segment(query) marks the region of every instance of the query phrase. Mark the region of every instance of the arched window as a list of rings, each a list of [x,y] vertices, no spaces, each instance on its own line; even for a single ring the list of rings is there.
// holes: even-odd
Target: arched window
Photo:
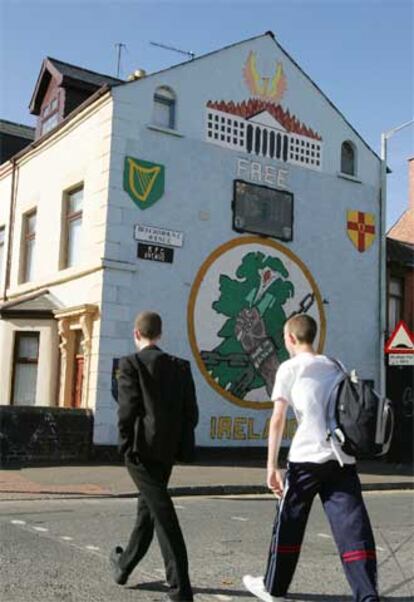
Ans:
[[[174,91],[170,88],[166,86],[160,86],[155,91],[154,96],[153,119],[154,125],[170,129],[175,129],[176,98]]]
[[[341,150],[341,173],[353,176],[356,176],[356,153],[354,145],[350,141],[346,141],[342,143]]]

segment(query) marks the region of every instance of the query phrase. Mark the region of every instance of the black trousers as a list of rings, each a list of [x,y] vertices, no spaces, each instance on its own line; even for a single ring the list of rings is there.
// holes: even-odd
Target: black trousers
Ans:
[[[377,589],[377,571],[375,543],[368,515],[362,496],[360,482],[354,465],[346,465],[342,467],[335,461],[330,461],[321,464],[303,463],[289,463],[286,476],[284,493],[275,520],[264,581],[267,591],[274,596],[282,596],[286,594],[294,574],[300,552],[308,517],[315,495],[319,494],[333,534],[341,559],[344,571],[353,593],[353,597],[356,602],[375,602],[379,600]]]
[[[188,572],[188,558],[185,544],[174,506],[167,490],[167,486],[172,470],[172,466],[152,461],[126,459],[126,466],[129,473],[140,493],[138,502],[136,523],[130,536],[128,544],[119,560],[120,569],[129,574],[145,555],[151,543],[155,529],[166,569],[166,579],[170,588],[168,596],[172,599],[178,601],[193,601],[193,595]]]

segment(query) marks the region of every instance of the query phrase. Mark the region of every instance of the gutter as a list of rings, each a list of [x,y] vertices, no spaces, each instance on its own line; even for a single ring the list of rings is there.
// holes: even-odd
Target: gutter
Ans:
[[[9,230],[8,233],[8,237],[6,257],[6,265],[4,286],[3,297],[4,301],[7,301],[7,293],[10,283],[11,266],[12,256],[12,247],[13,241],[15,212],[16,196],[16,185],[17,163],[16,158],[11,158],[12,168],[12,174],[11,183],[10,200],[9,219],[8,226]]]

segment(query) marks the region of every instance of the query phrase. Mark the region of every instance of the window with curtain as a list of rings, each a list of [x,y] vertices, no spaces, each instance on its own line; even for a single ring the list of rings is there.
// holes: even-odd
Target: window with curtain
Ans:
[[[395,328],[397,324],[403,317],[403,280],[400,278],[395,278],[391,277],[389,282],[388,303],[388,331],[391,333]]]
[[[64,194],[64,218],[63,235],[65,239],[63,247],[63,259],[61,263],[62,268],[72,267],[80,263],[81,255],[81,241],[83,210],[83,187],[78,187],[77,189]]]
[[[154,96],[153,119],[153,124],[162,127],[170,129],[175,129],[176,111],[176,97],[174,91],[164,85],[156,89]]]
[[[39,350],[39,332],[17,332],[15,338],[13,376],[12,405],[35,405]]]
[[[341,150],[341,173],[348,175],[356,176],[356,155],[354,146],[350,141],[346,141],[342,143]]]
[[[36,235],[36,219],[37,215],[36,210],[30,212],[23,215],[22,231],[22,250],[21,273],[21,282],[28,282],[34,280],[34,259]]]

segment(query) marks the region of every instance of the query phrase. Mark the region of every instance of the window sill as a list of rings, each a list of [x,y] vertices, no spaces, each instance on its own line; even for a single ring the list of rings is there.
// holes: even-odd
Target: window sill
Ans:
[[[148,123],[147,128],[151,130],[156,131],[163,133],[172,135],[181,138],[185,136],[177,131],[177,130],[169,128],[165,128],[160,126],[149,124]]]
[[[338,172],[337,175],[339,177],[346,180],[361,184],[362,182],[360,179],[354,176],[340,172]]]

